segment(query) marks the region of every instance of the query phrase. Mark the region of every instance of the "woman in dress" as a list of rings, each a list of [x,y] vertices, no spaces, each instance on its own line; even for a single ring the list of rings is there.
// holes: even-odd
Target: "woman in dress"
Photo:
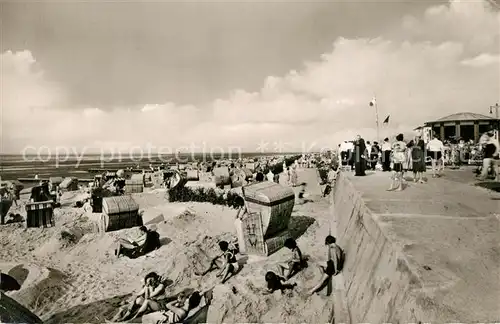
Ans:
[[[405,163],[403,167],[404,172],[405,173],[412,170],[413,169],[412,160],[412,150],[415,145],[414,141],[412,140],[407,144],[407,148],[405,153],[406,155],[405,159],[406,157]],[[403,175],[404,178],[404,173]]]
[[[423,179],[423,174],[426,170],[425,155],[425,145],[424,140],[420,139],[417,144],[417,145],[413,147],[411,154],[412,159],[412,163],[414,178],[414,182],[425,183]]]

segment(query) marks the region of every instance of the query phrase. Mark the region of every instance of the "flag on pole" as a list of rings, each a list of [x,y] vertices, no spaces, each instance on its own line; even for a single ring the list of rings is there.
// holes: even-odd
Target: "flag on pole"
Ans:
[[[376,104],[376,98],[375,97],[370,101],[369,106],[375,106]]]
[[[383,122],[383,124],[388,124],[389,122],[390,116],[389,114]]]

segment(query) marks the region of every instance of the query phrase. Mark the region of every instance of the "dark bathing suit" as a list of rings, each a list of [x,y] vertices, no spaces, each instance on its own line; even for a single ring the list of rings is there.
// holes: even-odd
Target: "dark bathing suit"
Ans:
[[[440,151],[429,151],[429,157],[430,155],[431,159],[438,160],[442,158],[442,152]]]

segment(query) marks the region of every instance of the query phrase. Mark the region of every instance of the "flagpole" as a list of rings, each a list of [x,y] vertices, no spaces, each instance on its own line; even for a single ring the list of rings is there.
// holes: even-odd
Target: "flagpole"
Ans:
[[[376,118],[377,135],[377,142],[378,140],[380,144],[381,143],[380,139],[379,128],[379,123],[378,106],[378,99],[377,101],[375,96],[375,102]]]

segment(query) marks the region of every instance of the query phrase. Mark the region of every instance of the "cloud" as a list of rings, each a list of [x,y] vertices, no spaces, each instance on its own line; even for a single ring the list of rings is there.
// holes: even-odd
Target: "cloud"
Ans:
[[[461,62],[464,65],[474,67],[484,67],[486,66],[498,64],[500,61],[500,55],[493,55],[488,53],[484,53],[470,59],[466,59]]]
[[[332,50],[282,76],[270,76],[264,80],[260,91],[250,92],[240,89],[234,90],[230,96],[197,107],[172,103],[145,103],[140,107],[118,107],[110,112],[95,108],[71,107],[63,86],[49,82],[30,51],[14,52],[7,51],[1,55],[2,73],[2,143],[5,151],[19,152],[25,146],[68,146],[112,149],[133,146],[175,147],[195,145],[199,149],[212,146],[224,148],[238,145],[245,151],[254,151],[262,141],[267,141],[270,149],[284,146],[286,150],[316,149],[323,146],[333,146],[342,140],[360,134],[370,140],[376,140],[375,109],[367,105],[373,96],[377,97],[380,121],[391,114],[391,125],[382,127],[380,137],[410,131],[425,121],[461,111],[468,111],[486,114],[489,106],[498,100],[499,79],[500,13],[489,8],[487,2],[453,1],[446,5],[431,7],[420,17],[405,17],[401,22],[400,28],[374,39],[363,38],[355,39],[339,38],[333,43]]]

